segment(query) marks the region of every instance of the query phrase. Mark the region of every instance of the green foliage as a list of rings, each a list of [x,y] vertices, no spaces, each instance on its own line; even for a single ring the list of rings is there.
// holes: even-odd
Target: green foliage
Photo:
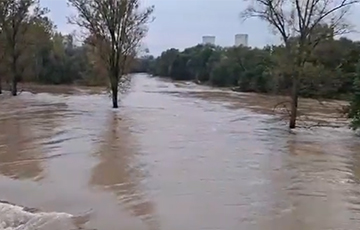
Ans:
[[[198,45],[181,51],[174,49],[170,49],[162,53],[158,58],[151,60],[151,67],[148,72],[154,75],[171,78],[175,80],[192,80],[199,82],[221,87],[236,87],[239,91],[266,93],[273,92],[279,94],[289,93],[291,85],[291,78],[292,70],[286,57],[284,47],[280,46],[264,47],[263,49],[243,47],[236,47],[224,48],[205,45]],[[303,75],[300,82],[300,96],[306,97],[327,98],[342,98],[347,97],[353,93],[353,87],[355,67],[360,55],[360,44],[344,38],[337,40],[327,40],[317,46],[309,60],[304,66]]]

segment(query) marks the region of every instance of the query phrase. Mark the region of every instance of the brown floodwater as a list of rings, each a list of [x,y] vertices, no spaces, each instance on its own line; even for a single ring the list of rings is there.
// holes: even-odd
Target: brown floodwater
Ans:
[[[24,91],[17,97],[0,96],[0,200],[7,201],[0,204],[0,229],[13,230],[54,230],[87,229],[110,230],[118,229],[131,230],[294,230],[354,230],[360,227],[360,138],[347,128],[347,122],[337,111],[345,103],[333,101],[322,103],[312,100],[301,100],[301,111],[300,128],[290,134],[283,119],[286,110],[279,108],[274,111],[274,105],[287,99],[273,96],[239,93],[186,83],[175,83],[137,74],[132,80],[130,87],[121,98],[121,107],[117,110],[111,109],[109,96],[97,89],[69,87],[52,89],[44,87],[35,87],[29,91]]]

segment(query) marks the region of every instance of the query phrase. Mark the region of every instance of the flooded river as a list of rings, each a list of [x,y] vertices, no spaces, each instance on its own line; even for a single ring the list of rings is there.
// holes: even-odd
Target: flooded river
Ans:
[[[68,230],[72,229],[125,230],[296,230],[354,230],[360,227],[360,139],[345,127],[336,129],[327,127],[308,129],[302,128],[293,133],[289,133],[284,122],[271,112],[275,97],[236,93],[183,83],[174,83],[139,75],[134,77],[129,90],[122,97],[122,107],[117,111],[110,108],[110,98],[106,93],[96,93],[83,89],[54,92],[23,92],[17,98],[0,98],[0,199],[10,203],[0,203],[0,229],[15,230]],[[321,109],[315,101],[303,101],[312,116],[327,117],[334,113],[327,109]]]

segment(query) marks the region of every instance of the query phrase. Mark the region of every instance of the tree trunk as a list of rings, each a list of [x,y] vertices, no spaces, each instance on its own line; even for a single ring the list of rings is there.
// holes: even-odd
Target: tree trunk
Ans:
[[[2,94],[2,79],[0,77],[0,94]]]
[[[298,81],[297,77],[294,77],[293,80],[292,84],[291,101],[291,112],[290,117],[289,128],[292,129],[296,128],[297,113],[298,103]]]
[[[113,108],[118,108],[118,80],[115,79],[111,81],[111,88]]]
[[[112,96],[113,109],[114,108],[118,108],[118,92],[117,88],[115,89],[113,89]]]
[[[12,96],[17,96],[17,78],[15,75],[12,81],[12,85],[11,90]]]
[[[12,60],[12,72],[13,76],[12,80],[11,91],[12,96],[16,96],[17,94],[17,84],[18,80],[17,69],[17,58],[14,53]],[[14,49],[15,51],[15,48]]]

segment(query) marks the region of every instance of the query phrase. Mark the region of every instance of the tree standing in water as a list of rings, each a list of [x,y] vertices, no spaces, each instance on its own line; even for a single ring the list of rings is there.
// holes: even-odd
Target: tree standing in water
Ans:
[[[351,7],[360,2],[357,0],[251,0],[251,3],[242,15],[243,18],[256,17],[267,22],[276,33],[280,34],[282,41],[286,51],[286,59],[289,70],[284,71],[288,73],[292,83],[291,92],[291,103],[289,129],[296,128],[297,113],[298,109],[298,98],[301,79],[305,75],[304,70],[305,65],[313,51],[322,41],[331,39],[335,36],[349,32],[351,28],[350,24],[346,21],[346,17]]]
[[[118,96],[120,79],[127,74],[129,60],[135,56],[139,47],[141,41],[146,34],[148,22],[153,11],[153,7],[142,8],[139,0],[68,0],[69,4],[77,10],[77,14],[70,18],[69,22],[79,26],[87,31],[90,43],[93,47],[96,54],[100,57],[107,72],[111,89],[113,108],[118,108]]]

